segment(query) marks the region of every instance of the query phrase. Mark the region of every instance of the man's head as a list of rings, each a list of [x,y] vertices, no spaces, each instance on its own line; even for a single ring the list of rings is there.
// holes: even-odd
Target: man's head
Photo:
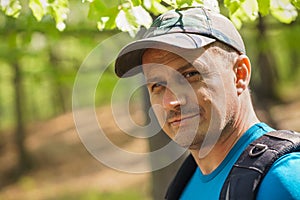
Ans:
[[[116,62],[116,75],[127,77],[142,71],[145,76],[152,106],[160,125],[169,136],[183,147],[197,148],[201,146],[213,146],[226,128],[235,126],[237,121],[248,113],[245,108],[251,104],[242,101],[249,101],[249,92],[247,88],[250,79],[251,69],[250,62],[246,56],[243,42],[239,34],[229,20],[224,17],[201,8],[190,8],[190,9],[170,11],[160,17],[154,22],[153,29],[148,31],[144,39],[131,43],[122,50]],[[246,112],[241,114],[241,109]]]
[[[250,81],[251,67],[248,58],[244,55],[239,55],[234,49],[228,48],[221,43],[217,42],[200,49],[176,51],[172,52],[160,49],[147,49],[144,53],[142,59],[143,67],[142,67],[147,83],[151,103],[158,120],[161,126],[168,136],[174,140],[182,146],[193,148],[198,148],[202,145],[207,146],[213,145],[226,128],[232,128],[237,120],[241,110],[246,111],[246,105],[243,105],[243,101],[248,100],[249,94],[247,87]],[[206,144],[204,144],[205,137],[209,135],[212,137],[206,137]],[[240,107],[245,106],[245,108]]]

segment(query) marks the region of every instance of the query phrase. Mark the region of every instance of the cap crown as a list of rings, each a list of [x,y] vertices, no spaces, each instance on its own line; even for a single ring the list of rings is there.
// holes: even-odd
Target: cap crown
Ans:
[[[232,47],[241,53],[246,53],[243,41],[240,35],[234,26],[229,19],[218,13],[205,9],[201,7],[195,7],[193,8],[187,8],[171,10],[160,16],[154,21],[151,27],[145,34],[143,38],[147,38],[154,37],[160,35],[179,32],[184,33],[196,34],[201,35],[215,39],[224,43]]]

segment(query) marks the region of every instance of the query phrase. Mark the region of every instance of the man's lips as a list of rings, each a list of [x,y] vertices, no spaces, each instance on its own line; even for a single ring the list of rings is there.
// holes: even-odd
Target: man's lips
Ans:
[[[190,120],[197,117],[200,117],[200,114],[198,113],[196,114],[194,114],[186,116],[173,118],[169,120],[168,121],[170,125],[171,123],[171,126],[179,126],[183,125]]]

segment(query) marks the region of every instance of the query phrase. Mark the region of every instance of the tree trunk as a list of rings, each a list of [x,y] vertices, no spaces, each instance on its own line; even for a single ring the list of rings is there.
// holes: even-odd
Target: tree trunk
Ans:
[[[17,60],[13,60],[12,66],[14,71],[14,81],[15,103],[15,111],[16,125],[15,138],[15,142],[17,150],[18,160],[18,164],[17,175],[21,174],[30,168],[31,164],[28,153],[26,149],[25,142],[25,130],[23,122],[23,110],[22,105],[24,105],[22,102],[23,97],[22,92],[23,94],[22,85],[22,78],[21,73],[20,66]]]
[[[253,68],[258,70],[258,78],[254,81],[251,82],[251,87],[254,92],[254,97],[253,99],[256,109],[260,108],[263,112],[260,118],[271,126],[275,128],[277,127],[276,122],[270,112],[270,107],[271,103],[279,100],[276,91],[277,84],[278,80],[276,63],[272,49],[266,34],[267,27],[263,17],[259,16],[257,27],[258,33],[257,40],[257,52],[258,50],[257,59],[257,63]]]
[[[268,42],[268,39],[266,35],[266,25],[262,17],[260,15],[259,20],[259,22],[257,27],[259,32],[258,39],[258,45],[257,45],[259,53],[258,54],[258,58],[259,80],[256,81],[258,84],[253,87],[256,92],[258,99],[271,100],[277,99],[276,89],[277,75],[277,69],[275,59],[273,54],[272,53],[272,48]]]
[[[52,66],[53,70],[51,74],[51,78],[53,83],[53,91],[55,91],[53,97],[53,103],[54,107],[58,107],[58,111],[57,114],[66,113],[67,109],[67,107],[65,103],[65,97],[64,95],[65,93],[59,79],[59,75],[58,71],[62,69],[58,69],[59,63],[57,56],[54,53],[52,49],[49,52],[50,58],[50,62]]]

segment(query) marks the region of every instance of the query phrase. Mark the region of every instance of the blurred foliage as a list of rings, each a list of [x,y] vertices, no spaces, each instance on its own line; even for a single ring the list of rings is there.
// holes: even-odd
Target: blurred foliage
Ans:
[[[295,20],[298,15],[297,9],[300,9],[300,1],[296,0],[224,0],[224,4],[229,10],[229,16],[236,26],[240,28],[243,22],[252,21],[256,20],[258,18],[259,14],[263,16],[270,14],[279,21],[283,23],[290,23]]]
[[[275,72],[274,77],[276,81],[273,86],[274,86],[277,97],[281,100],[287,102],[299,98],[300,68],[300,60],[298,48],[300,44],[300,40],[299,36],[300,32],[300,21],[298,18],[290,24],[283,24],[271,17],[269,16],[264,18],[265,28],[265,35],[263,41],[257,41],[261,34],[257,27],[258,22],[249,22],[245,23],[243,28],[240,31],[244,39],[247,52],[247,54],[250,58],[252,63],[252,78],[251,85],[252,89],[260,85],[263,78],[268,76],[268,74],[260,74],[259,68],[264,68],[265,66],[259,62],[258,57],[261,52],[265,52],[274,60],[274,66],[272,66]]]
[[[218,0],[132,0],[123,0],[119,1],[115,0],[82,0],[81,4],[88,4],[89,8],[88,14],[83,16],[95,21],[99,30],[108,30],[116,28],[122,31],[127,32],[133,37],[139,30],[142,25],[148,29],[152,22],[151,15],[157,15],[164,12],[168,9],[203,5],[213,10],[219,11]],[[282,23],[290,23],[295,20],[298,14],[297,9],[300,9],[300,0],[225,0],[220,2],[222,2],[229,12],[229,16],[237,27],[241,27],[242,23],[246,21],[253,21],[257,19],[259,15],[265,16],[270,14]],[[29,9],[37,21],[41,21],[46,17],[50,17],[55,20],[56,28],[61,31],[65,29],[68,16],[72,9],[70,5],[74,0],[31,0],[23,2],[16,0],[1,0],[1,9],[7,16],[11,16],[16,18],[29,12]]]
[[[84,16],[78,17],[78,13],[88,13],[88,6],[82,7],[81,2],[70,5],[75,8],[68,18],[68,28],[62,33],[52,28],[55,21],[47,17],[44,18],[42,23],[37,23],[33,16],[29,14],[16,19],[0,14],[0,29],[2,41],[0,45],[0,61],[1,65],[0,72],[0,129],[15,126],[14,113],[15,107],[14,102],[15,96],[14,91],[15,73],[11,64],[16,62],[20,65],[22,91],[22,108],[25,118],[25,122],[46,119],[71,110],[71,97],[73,85],[77,72],[84,59],[97,44],[116,32],[112,31],[106,31],[99,33],[93,24],[85,19]],[[103,94],[105,94],[112,90],[113,84],[112,71],[104,73],[103,78],[110,81],[102,83],[107,85],[101,88],[102,91],[98,92],[96,98],[98,103],[102,104],[111,100]]]

